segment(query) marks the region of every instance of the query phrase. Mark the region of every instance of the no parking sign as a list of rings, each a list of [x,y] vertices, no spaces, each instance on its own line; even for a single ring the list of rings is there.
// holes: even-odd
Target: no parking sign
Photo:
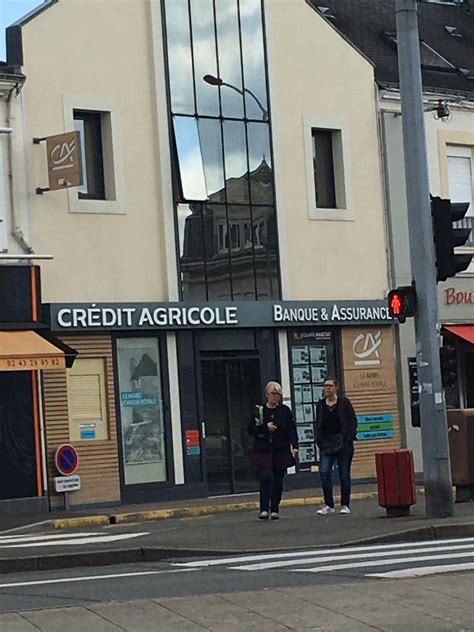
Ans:
[[[73,474],[77,470],[79,460],[77,451],[71,444],[62,444],[57,449],[55,455],[55,464],[59,473],[65,476]]]

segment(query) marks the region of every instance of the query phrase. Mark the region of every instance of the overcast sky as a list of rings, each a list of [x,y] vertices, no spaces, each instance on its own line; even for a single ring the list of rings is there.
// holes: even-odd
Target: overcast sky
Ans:
[[[33,8],[42,4],[42,0],[0,0],[0,61],[6,61],[5,40],[5,28],[29,12]]]

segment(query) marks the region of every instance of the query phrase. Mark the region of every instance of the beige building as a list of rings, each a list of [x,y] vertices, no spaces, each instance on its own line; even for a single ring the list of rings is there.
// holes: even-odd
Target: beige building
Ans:
[[[28,249],[55,256],[42,264],[43,303],[51,331],[79,354],[71,370],[42,373],[42,402],[47,450],[45,470],[53,505],[62,502],[52,487],[54,449],[70,441],[78,450],[81,487],[70,499],[75,505],[238,492],[256,489],[246,426],[268,380],[279,379],[297,420],[300,460],[287,485],[317,485],[318,455],[312,424],[325,375],[337,374],[359,414],[359,436],[353,472],[358,480],[375,476],[374,452],[400,446],[394,331],[385,303],[388,284],[387,248],[373,63],[345,39],[305,0],[191,0],[139,0],[127,1],[59,0],[49,2],[8,31],[8,66],[27,75],[26,84],[11,106],[13,192],[8,209],[8,230],[22,230],[23,248],[10,235],[7,252],[20,255]],[[79,131],[83,184],[49,192],[46,137]]]
[[[466,216],[458,226],[471,230],[465,246],[456,251],[460,254],[474,254],[474,97],[473,81],[474,71],[474,24],[467,4],[445,0],[432,0],[428,3],[418,3],[421,71],[423,83],[428,166],[431,194],[457,202],[471,202]],[[387,212],[387,226],[390,239],[390,287],[410,285],[412,280],[407,217],[400,95],[398,79],[395,3],[372,1],[359,8],[348,3],[326,0],[323,12],[327,23],[371,59],[375,67],[377,103]],[[438,286],[441,342],[457,348],[458,379],[455,385],[445,390],[447,408],[470,408],[474,406],[473,299],[474,263],[468,269]],[[417,472],[422,470],[420,429],[411,425],[418,422],[413,370],[415,354],[415,338],[413,324],[409,321],[397,330],[397,351],[403,442],[414,451]]]

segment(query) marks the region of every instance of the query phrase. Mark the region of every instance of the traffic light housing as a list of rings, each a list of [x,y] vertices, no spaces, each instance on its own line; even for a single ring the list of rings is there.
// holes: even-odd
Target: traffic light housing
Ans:
[[[454,385],[457,380],[457,366],[456,351],[455,347],[445,346],[440,347],[440,355],[441,377],[442,385],[444,388],[448,388]]]
[[[416,312],[416,292],[414,286],[404,286],[391,290],[388,294],[387,301],[388,299],[388,307],[391,317],[399,320],[399,322],[404,323],[407,317],[413,317]]]
[[[453,222],[457,222],[463,219],[469,207],[469,203],[453,203],[448,199],[443,199],[439,197],[431,197],[431,210],[435,250],[437,282],[443,281],[467,269],[471,262],[473,255],[455,254],[454,248],[464,245],[469,237],[471,228],[458,228],[453,226]]]

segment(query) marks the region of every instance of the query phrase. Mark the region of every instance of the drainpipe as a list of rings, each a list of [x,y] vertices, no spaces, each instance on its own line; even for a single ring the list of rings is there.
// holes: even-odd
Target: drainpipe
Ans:
[[[27,242],[21,229],[17,224],[16,217],[16,210],[14,190],[13,171],[13,133],[9,133],[8,146],[8,169],[9,191],[12,225],[11,233],[16,242],[18,243],[23,252],[30,254],[34,253],[33,248]],[[12,104],[13,98],[19,94],[24,83],[19,81],[10,92],[7,99],[7,125],[14,130],[12,123]]]

